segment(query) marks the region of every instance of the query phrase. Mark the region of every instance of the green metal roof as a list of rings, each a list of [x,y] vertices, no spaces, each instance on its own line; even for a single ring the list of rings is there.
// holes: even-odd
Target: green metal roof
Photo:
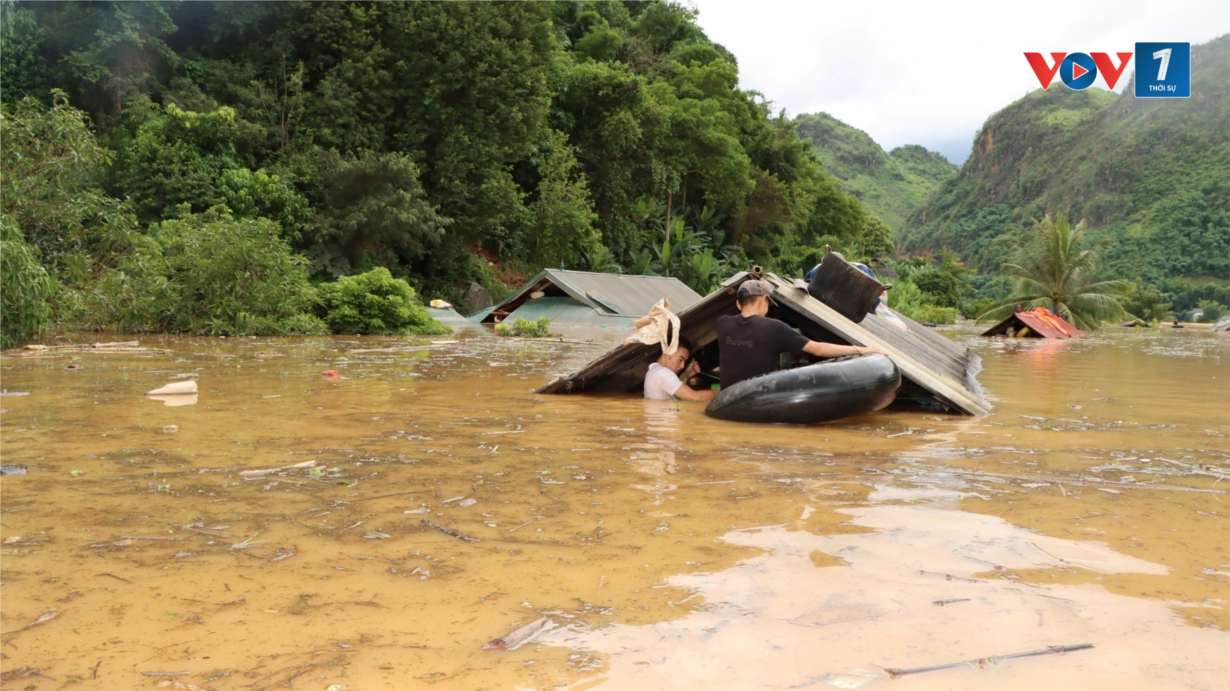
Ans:
[[[668,298],[672,311],[679,311],[699,301],[701,297],[678,279],[654,276],[623,275],[553,269],[545,269],[503,301],[484,314],[478,313],[468,316],[473,321],[490,322],[496,320],[492,312],[517,311],[530,303],[560,295],[548,296],[534,300],[529,298],[530,293],[553,285],[566,296],[600,315],[621,317],[632,318],[646,315],[659,300]],[[581,318],[579,312],[572,316],[558,314],[561,324]]]
[[[473,323],[452,308],[437,308],[427,307],[426,309],[431,316],[442,323],[454,329],[465,327],[472,327]]]
[[[494,306],[480,310],[465,317],[469,322],[480,323],[496,308]]]
[[[519,317],[533,322],[544,316],[550,319],[552,325],[571,326],[590,326],[614,328],[631,327],[634,317],[613,315],[601,313],[586,304],[577,301],[569,297],[552,297],[548,296],[524,302],[505,319],[505,323],[511,323]]]

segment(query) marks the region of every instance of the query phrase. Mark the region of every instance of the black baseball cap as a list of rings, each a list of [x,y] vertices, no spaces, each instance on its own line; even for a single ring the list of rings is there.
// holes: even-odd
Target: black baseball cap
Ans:
[[[764,281],[754,279],[746,281],[739,286],[736,298],[739,302],[743,302],[747,298],[758,296],[764,296],[768,298],[770,303],[777,307],[777,303],[772,299],[770,286]]]

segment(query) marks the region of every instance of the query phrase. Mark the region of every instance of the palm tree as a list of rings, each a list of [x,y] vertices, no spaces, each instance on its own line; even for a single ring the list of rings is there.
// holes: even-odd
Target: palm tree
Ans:
[[[1025,310],[1044,306],[1081,329],[1095,329],[1104,321],[1123,317],[1125,311],[1117,297],[1130,288],[1130,282],[1122,280],[1091,282],[1099,246],[1081,250],[1085,229],[1084,221],[1073,228],[1061,214],[1053,221],[1048,217],[1034,223],[1035,236],[1030,244],[1015,239],[1011,241],[1018,253],[1018,263],[1003,266],[1014,279],[1014,295],[993,305],[978,315],[979,321],[1002,319],[1012,314],[1018,305]]]

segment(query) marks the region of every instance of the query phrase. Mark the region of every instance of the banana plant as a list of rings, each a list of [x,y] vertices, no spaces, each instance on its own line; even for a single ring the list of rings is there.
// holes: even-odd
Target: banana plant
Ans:
[[[634,207],[632,216],[634,221],[647,229],[657,228],[662,234],[660,243],[655,242],[633,254],[631,272],[641,275],[659,275],[676,277],[701,294],[707,294],[717,287],[727,274],[742,267],[744,263],[742,249],[736,246],[717,247],[720,221],[725,217],[707,205],[698,211],[693,207],[683,207],[667,228],[665,220],[665,207],[651,199],[641,198]]]

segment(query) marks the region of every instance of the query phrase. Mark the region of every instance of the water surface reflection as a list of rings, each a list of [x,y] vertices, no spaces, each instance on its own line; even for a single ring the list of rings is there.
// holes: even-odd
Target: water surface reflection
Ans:
[[[997,671],[953,670],[891,682],[899,686],[1014,688],[1093,686],[1215,688],[1225,678],[1230,560],[1225,551],[1226,399],[1230,338],[1206,333],[1114,329],[1060,345],[967,339],[985,360],[981,380],[997,406],[991,417],[976,419],[900,409],[815,428],[749,426],[710,420],[692,403],[648,403],[637,397],[539,397],[531,390],[607,349],[607,344],[506,341],[478,336],[411,344],[395,339],[145,339],[170,355],[3,357],[3,388],[31,395],[4,398],[0,426],[4,462],[29,466],[29,474],[1,480],[2,592],[3,670],[42,669],[13,683],[43,688],[145,688],[169,681],[207,688],[510,688],[681,688],[706,686],[823,687],[829,675],[876,668],[937,664],[1058,644],[1093,642],[1093,651],[1010,662]],[[545,614],[561,626],[539,642],[508,653],[482,653],[481,645]],[[169,408],[141,395],[184,371],[200,374],[197,405]],[[183,677],[145,676],[145,672],[189,672]],[[51,610],[57,616],[18,632]]]

